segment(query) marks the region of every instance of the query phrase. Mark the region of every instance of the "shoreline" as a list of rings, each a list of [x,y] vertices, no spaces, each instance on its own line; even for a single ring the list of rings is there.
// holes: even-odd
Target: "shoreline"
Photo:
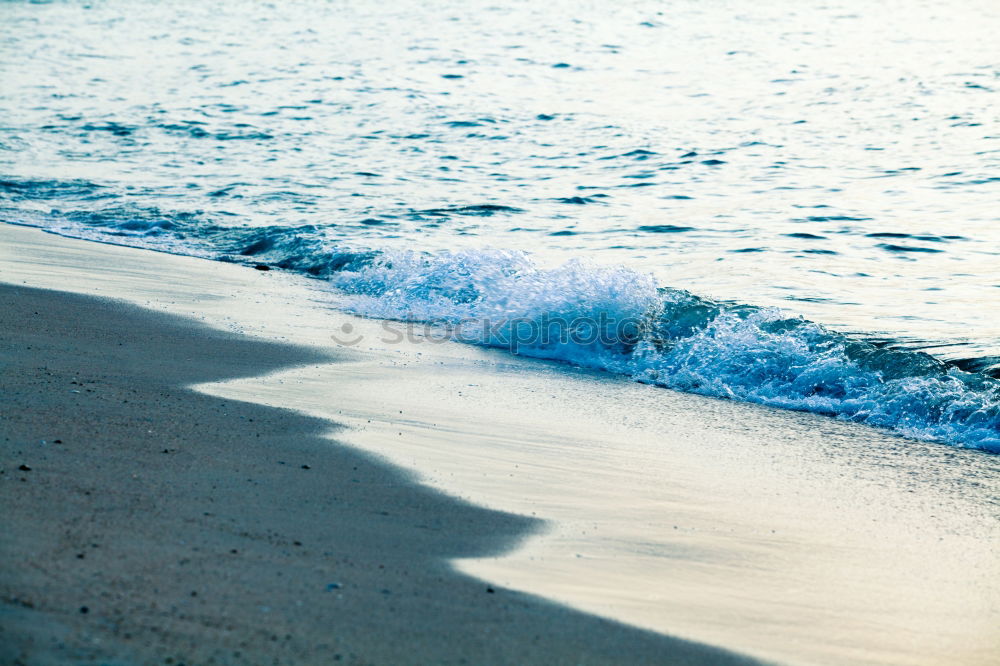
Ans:
[[[639,384],[606,374],[467,345],[416,340],[389,343],[381,339],[382,323],[333,310],[324,283],[277,271],[261,272],[230,264],[54,236],[37,229],[0,225],[0,281],[113,298],[207,324],[215,332],[304,347],[328,360],[191,383],[196,394],[235,403],[275,407],[345,426],[334,437],[351,450],[387,463],[412,482],[470,505],[546,521],[503,553],[443,554],[441,566],[474,577],[480,585],[519,590],[602,618],[780,663],[989,664],[1000,640],[996,627],[1000,564],[992,550],[1000,531],[996,513],[1000,458],[906,439],[825,417],[687,394]],[[348,324],[364,342],[343,348],[334,342]]]
[[[172,659],[177,663],[429,663],[690,663],[757,663],[732,653],[622,625],[464,576],[447,565],[447,558],[497,555],[534,529],[536,521],[468,505],[414,483],[407,475],[363,453],[330,443],[328,422],[284,410],[204,395],[184,387],[329,360],[312,350],[241,338],[184,320],[111,301],[0,284],[5,403],[2,431],[3,576],[0,580],[0,657],[6,663],[147,663]]]

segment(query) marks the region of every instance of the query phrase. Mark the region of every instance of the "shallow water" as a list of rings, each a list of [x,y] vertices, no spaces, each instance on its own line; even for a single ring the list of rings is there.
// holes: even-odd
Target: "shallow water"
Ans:
[[[656,358],[609,357],[606,349],[536,347],[533,352],[684,389],[831,414],[888,427],[904,434],[968,446],[1000,447],[998,385],[912,355],[862,367],[840,331],[883,347],[923,350],[972,372],[1000,372],[1000,227],[995,206],[1000,187],[1000,126],[998,112],[1000,9],[992,2],[839,3],[768,7],[748,2],[607,5],[572,3],[242,3],[5,3],[1,8],[2,54],[0,218],[76,236],[190,254],[266,263],[327,278],[357,299],[338,304],[368,315],[453,322],[467,317],[534,318],[550,313],[595,316],[595,301],[617,316],[659,321],[684,290],[716,303],[780,307],[825,327],[819,335],[808,321],[777,338],[769,326],[788,317],[766,312],[735,333],[729,320],[704,319],[682,334],[699,367],[665,357],[661,343],[679,335],[669,320],[666,338],[653,336]],[[747,387],[737,381],[749,359],[777,359]],[[613,280],[597,266],[624,266]],[[496,281],[513,270],[529,277],[525,280]],[[881,384],[905,380],[888,398]],[[498,255],[488,248],[532,253]]]

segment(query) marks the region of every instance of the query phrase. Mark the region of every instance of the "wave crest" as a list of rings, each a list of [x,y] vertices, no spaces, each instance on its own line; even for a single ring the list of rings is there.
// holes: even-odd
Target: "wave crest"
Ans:
[[[638,381],[689,392],[825,414],[889,429],[902,435],[1000,453],[1000,382],[983,373],[967,372],[923,352],[889,348],[890,341],[853,338],[779,310],[712,301],[678,289],[659,287],[651,276],[621,267],[601,267],[577,259],[556,267],[541,267],[529,253],[503,250],[463,250],[435,254],[343,248],[336,243],[335,225],[291,227],[219,226],[197,212],[170,212],[125,206],[63,212],[40,205],[35,209],[18,206],[17,219],[65,235],[248,264],[265,263],[330,281],[346,309],[365,316],[443,324],[451,328],[461,342],[508,348],[511,352],[624,374]],[[81,181],[68,183],[2,181],[2,198],[17,201],[38,188],[46,192],[68,188],[83,198],[104,198],[96,186]]]
[[[556,268],[540,268],[525,253],[493,250],[448,252],[433,256],[408,252],[381,255],[365,266],[334,274],[332,282],[350,296],[345,307],[364,316],[439,323],[462,328],[458,340],[505,348],[523,355],[562,361],[628,375],[636,380],[678,390],[827,415],[889,429],[905,436],[1000,452],[1000,381],[958,369],[922,352],[890,349],[864,340],[855,339],[777,309],[717,303],[681,290],[658,288],[652,277],[623,268],[594,267],[576,259]]]

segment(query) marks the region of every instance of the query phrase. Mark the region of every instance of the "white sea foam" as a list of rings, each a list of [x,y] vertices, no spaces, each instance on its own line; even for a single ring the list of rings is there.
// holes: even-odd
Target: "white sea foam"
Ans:
[[[361,269],[333,274],[332,283],[351,295],[346,304],[351,311],[371,317],[439,322],[461,327],[460,340],[509,349],[517,353],[621,373],[640,381],[695,393],[831,415],[889,429],[907,436],[1000,452],[1000,382],[956,369],[922,352],[886,349],[833,332],[819,325],[777,310],[714,303],[679,290],[658,288],[652,277],[623,268],[594,267],[576,259],[556,268],[539,268],[528,254],[503,251],[461,251],[429,256],[410,252],[387,254]]]

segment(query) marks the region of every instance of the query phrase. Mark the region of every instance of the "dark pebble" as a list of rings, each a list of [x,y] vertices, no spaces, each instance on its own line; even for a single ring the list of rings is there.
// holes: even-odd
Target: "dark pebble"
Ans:
[[[32,469],[31,467],[25,464],[21,464],[18,469],[21,471],[31,471]]]
[[[79,611],[81,614],[85,614],[89,613],[89,609],[87,606],[84,606],[80,607]]]
[[[302,465],[301,468],[307,470],[311,469],[312,468],[308,465]]]
[[[269,265],[264,264],[256,264],[253,268],[259,271],[268,271],[272,269],[268,266]]]
[[[486,590],[486,592],[491,594],[495,593],[495,590],[491,587],[487,587]]]

